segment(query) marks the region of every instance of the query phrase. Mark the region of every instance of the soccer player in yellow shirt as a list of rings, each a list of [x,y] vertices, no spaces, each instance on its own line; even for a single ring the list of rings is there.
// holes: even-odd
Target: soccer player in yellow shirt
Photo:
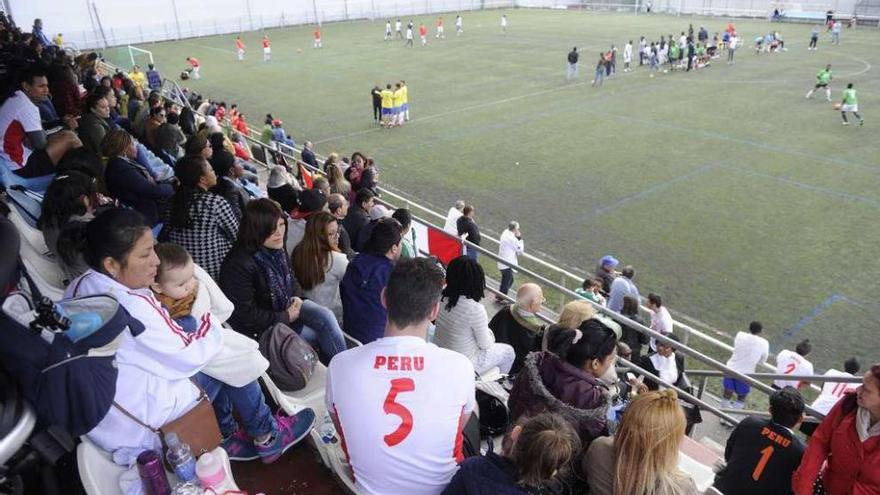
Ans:
[[[394,116],[392,121],[394,126],[398,126],[402,125],[404,119],[403,98],[403,90],[401,89],[402,85],[398,82],[396,85],[396,89],[393,92],[393,109]]]
[[[391,89],[391,84],[387,84],[385,89],[380,92],[381,102],[382,125],[389,128],[393,122],[393,93]]]
[[[408,89],[404,80],[401,80],[400,83],[402,94],[403,106],[404,120],[409,122],[410,118],[409,114],[408,93]]]

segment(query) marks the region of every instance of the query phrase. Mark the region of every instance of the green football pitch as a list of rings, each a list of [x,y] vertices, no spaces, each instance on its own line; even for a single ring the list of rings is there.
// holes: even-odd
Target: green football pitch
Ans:
[[[496,235],[511,218],[521,221],[527,249],[572,270],[591,271],[598,258],[609,252],[636,268],[639,287],[660,293],[671,307],[730,334],[760,319],[776,351],[809,336],[818,368],[841,367],[843,358],[854,354],[866,362],[880,361],[875,345],[880,316],[878,255],[880,194],[880,29],[844,29],[841,46],[833,46],[824,30],[816,52],[807,51],[810,25],[736,20],[736,28],[747,44],[737,52],[737,65],[727,66],[723,57],[702,71],[659,74],[651,79],[645,67],[615,76],[598,89],[589,86],[599,51],[643,36],[653,39],[703,25],[712,33],[722,31],[728,19],[518,9],[463,13],[464,34],[454,35],[454,13],[445,14],[447,39],[434,39],[435,15],[412,17],[430,28],[428,47],[405,48],[402,41],[383,42],[384,20],[339,23],[323,25],[323,49],[312,49],[312,27],[270,30],[274,60],[263,64],[259,32],[243,33],[248,56],[238,63],[232,35],[144,45],[167,77],[181,71],[190,55],[202,61],[202,79],[185,83],[199,93],[240,106],[252,126],[259,127],[267,111],[280,118],[299,143],[309,138],[319,153],[364,151],[380,164],[382,183],[444,213],[458,197],[476,205],[478,224]],[[371,121],[370,88],[401,79],[408,81],[412,120],[401,128],[382,130]],[[830,63],[834,74],[832,98],[838,102],[845,83],[854,82],[866,125],[845,127],[822,93],[805,99],[819,69]],[[751,40],[771,29],[781,30],[788,52],[755,55]],[[572,83],[565,80],[566,53],[574,46],[581,52],[580,77]],[[507,34],[499,32],[502,12],[510,18]],[[119,50],[107,56],[118,63],[125,59]]]

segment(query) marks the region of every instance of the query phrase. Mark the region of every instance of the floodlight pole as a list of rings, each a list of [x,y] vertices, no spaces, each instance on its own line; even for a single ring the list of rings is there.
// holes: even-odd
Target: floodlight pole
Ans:
[[[171,0],[173,13],[174,15],[175,23],[177,31],[177,39],[181,39],[181,31],[180,26],[177,9],[175,0]]]
[[[254,26],[251,9],[250,4],[250,0],[246,0],[246,5],[249,21],[250,26],[250,30],[252,31],[254,30]]]

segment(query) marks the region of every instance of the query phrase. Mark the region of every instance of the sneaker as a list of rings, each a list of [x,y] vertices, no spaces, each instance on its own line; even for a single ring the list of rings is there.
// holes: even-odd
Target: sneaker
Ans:
[[[846,126],[850,125],[849,122],[845,121],[841,123],[843,124],[842,125]]]
[[[284,452],[307,436],[314,426],[316,418],[314,411],[310,407],[302,410],[293,416],[276,415],[277,424],[277,428],[268,444],[264,445],[256,445],[256,451],[264,464],[271,464],[281,457]]]
[[[259,458],[257,450],[249,436],[243,430],[239,430],[228,438],[223,439],[220,446],[225,450],[228,456],[231,461],[250,461]]]
[[[863,126],[864,124],[864,119],[861,119],[859,123],[859,126]]]

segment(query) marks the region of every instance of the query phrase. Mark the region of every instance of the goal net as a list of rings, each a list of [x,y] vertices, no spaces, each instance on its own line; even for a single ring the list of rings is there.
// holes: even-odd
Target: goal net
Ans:
[[[128,57],[132,66],[137,65],[146,70],[147,65],[154,63],[152,52],[129,45],[127,47]]]

